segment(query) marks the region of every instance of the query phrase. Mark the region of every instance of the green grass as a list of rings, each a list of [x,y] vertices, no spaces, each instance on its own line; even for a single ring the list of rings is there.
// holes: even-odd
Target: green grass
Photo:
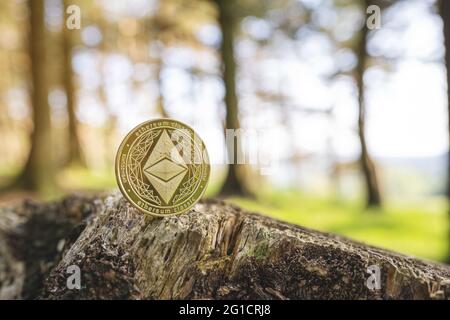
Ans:
[[[97,170],[90,170],[80,167],[71,167],[62,171],[58,176],[57,180],[60,187],[66,192],[77,190],[94,191],[98,191],[115,188],[117,187],[114,171],[105,169]]]
[[[229,200],[249,210],[263,213],[277,219],[323,231],[336,233],[369,244],[422,258],[439,261],[444,261],[447,253],[448,240],[448,219],[445,199],[429,199],[414,203],[387,203],[383,209],[377,210],[365,210],[361,203],[353,202],[342,202],[311,196],[302,195],[298,192],[293,191],[271,193],[255,200],[235,198]]]

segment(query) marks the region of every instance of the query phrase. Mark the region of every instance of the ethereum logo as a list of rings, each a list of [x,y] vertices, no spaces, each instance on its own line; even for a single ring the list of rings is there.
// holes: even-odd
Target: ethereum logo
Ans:
[[[169,203],[187,172],[187,168],[181,156],[169,136],[166,130],[164,130],[156,144],[153,150],[143,168],[143,172],[153,186],[167,205]]]

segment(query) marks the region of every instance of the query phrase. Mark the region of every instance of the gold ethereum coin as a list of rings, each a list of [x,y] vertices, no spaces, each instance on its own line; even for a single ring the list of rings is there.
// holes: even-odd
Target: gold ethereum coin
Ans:
[[[178,121],[170,119],[158,119],[145,122],[132,129],[123,140],[118,150],[115,165],[117,182],[123,195],[133,206],[146,213],[158,216],[166,216],[184,213],[193,207],[202,196],[206,188],[210,173],[209,157],[204,143],[192,128]]]

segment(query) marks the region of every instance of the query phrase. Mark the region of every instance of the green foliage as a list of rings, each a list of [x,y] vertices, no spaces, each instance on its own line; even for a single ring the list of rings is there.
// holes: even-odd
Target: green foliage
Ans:
[[[89,170],[82,167],[69,167],[61,172],[58,177],[58,183],[62,190],[66,192],[82,190],[93,191],[101,191],[109,188],[114,189],[117,185],[113,170],[102,169],[104,170]]]

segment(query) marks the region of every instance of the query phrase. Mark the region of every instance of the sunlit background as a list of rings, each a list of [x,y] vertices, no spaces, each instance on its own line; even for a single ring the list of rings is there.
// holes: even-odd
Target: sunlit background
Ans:
[[[366,107],[365,128],[368,150],[376,167],[383,202],[381,207],[365,207],[366,190],[360,163],[361,145],[358,133],[358,84],[355,77],[359,57],[355,49],[367,14],[363,2],[356,0],[284,0],[264,1],[244,0],[235,5],[234,54],[237,66],[236,83],[241,128],[273,133],[257,145],[277,158],[278,168],[270,175],[262,175],[256,166],[248,167],[244,182],[252,191],[251,198],[233,194],[229,199],[245,207],[286,221],[341,234],[372,244],[426,258],[445,261],[448,253],[448,220],[445,188],[447,174],[448,122],[446,70],[444,60],[443,25],[435,0],[381,1],[381,28],[368,32],[363,80]],[[99,0],[45,0],[45,39],[40,40],[47,50],[46,79],[51,117],[53,155],[48,158],[55,163],[57,188],[44,194],[13,187],[12,183],[25,167],[31,146],[30,134],[33,129],[33,110],[30,95],[29,14],[26,0],[11,0],[0,2],[0,184],[4,186],[0,201],[5,203],[25,197],[55,198],[74,191],[95,191],[116,188],[113,166],[118,143],[130,129],[148,119],[165,116],[182,121],[194,127],[205,141],[214,165],[207,195],[211,197],[218,196],[227,173],[227,166],[219,164],[226,154],[223,131],[227,108],[223,101],[225,92],[221,71],[221,51],[222,32],[218,22],[218,11],[214,1],[160,0]],[[76,134],[81,148],[82,162],[72,163],[69,155],[70,117],[66,76],[69,71],[74,86]],[[66,19],[65,8],[72,3],[81,8],[81,30],[64,31]],[[64,61],[68,54],[70,61],[69,69]]]

